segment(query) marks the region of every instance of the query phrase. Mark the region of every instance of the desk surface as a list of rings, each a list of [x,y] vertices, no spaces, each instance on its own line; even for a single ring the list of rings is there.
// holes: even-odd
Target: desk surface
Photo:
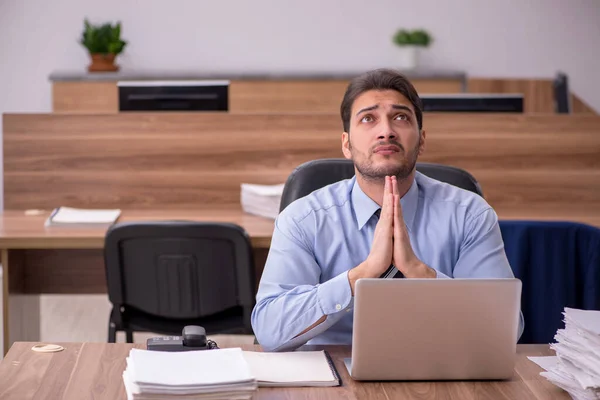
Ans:
[[[71,249],[75,248],[96,249],[102,249],[107,228],[103,227],[96,228],[64,227],[45,227],[44,223],[50,214],[50,210],[44,211],[37,215],[26,215],[24,210],[8,210],[0,213],[0,248],[18,249],[22,248],[31,249],[39,248],[46,249],[56,248]],[[241,210],[197,209],[199,210],[123,210],[118,222],[127,222],[145,220],[175,220],[214,221],[234,223],[240,225],[249,233],[253,247],[269,248],[274,225],[273,220],[245,213]]]
[[[103,249],[106,228],[91,228],[45,227],[44,223],[51,211],[44,211],[37,215],[26,215],[24,210],[7,210],[0,213],[0,248],[13,249]],[[198,209],[196,210],[123,210],[119,222],[147,220],[175,220],[214,221],[235,223],[243,227],[248,233],[255,248],[269,248],[274,226],[273,220],[245,213],[240,209]],[[574,210],[568,213],[563,210],[544,210],[534,209],[526,214],[517,210],[497,210],[500,219],[562,220],[586,223],[600,228],[600,217],[581,211]]]
[[[17,342],[12,347],[0,365],[0,398],[8,400],[47,399],[126,399],[121,375],[126,365],[125,359],[132,347],[145,348],[143,344],[71,343],[61,344],[67,349],[58,353],[37,353],[30,350],[35,343]],[[334,346],[310,347],[314,349],[324,348],[329,351],[344,383],[341,387],[327,388],[260,388],[254,399],[292,398],[329,399],[341,398],[348,399],[391,399],[395,398],[462,399],[466,400],[479,398],[494,399],[569,399],[568,394],[550,383],[538,374],[542,369],[525,357],[532,355],[552,355],[547,345],[519,345],[514,377],[509,381],[405,382],[356,382],[350,378],[343,364],[343,358],[350,355],[350,346]],[[259,350],[259,346],[243,345],[245,350]]]

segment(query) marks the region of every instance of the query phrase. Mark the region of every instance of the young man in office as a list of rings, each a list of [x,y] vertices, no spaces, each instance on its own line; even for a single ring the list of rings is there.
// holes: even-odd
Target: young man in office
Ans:
[[[341,104],[341,115],[343,124],[342,149],[345,158],[353,160],[356,174],[354,178],[330,185],[290,204],[277,218],[270,249],[257,294],[257,302],[252,314],[252,325],[258,341],[268,351],[292,350],[304,344],[352,344],[353,296],[355,282],[360,278],[378,278],[392,265],[407,278],[512,278],[513,274],[506,257],[496,212],[478,195],[426,177],[415,170],[418,157],[424,152],[426,139],[422,118],[422,103],[413,85],[402,75],[392,70],[383,69],[368,72],[354,79],[348,87]],[[521,320],[519,336],[524,328]]]

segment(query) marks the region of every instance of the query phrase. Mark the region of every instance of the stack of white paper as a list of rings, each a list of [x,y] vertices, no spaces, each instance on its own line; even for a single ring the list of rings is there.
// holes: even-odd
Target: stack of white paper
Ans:
[[[279,209],[284,186],[284,184],[270,185],[260,185],[241,183],[241,202],[242,208],[245,212],[269,218],[275,219],[279,213]]]
[[[600,311],[590,311],[565,308],[564,314],[565,329],[559,329],[555,337],[557,343],[550,344],[558,356],[554,357],[528,357],[547,371],[539,373],[558,386],[569,392],[574,399],[589,399],[593,400],[600,399]]]
[[[240,348],[180,352],[163,352],[132,349],[127,360],[127,366],[123,374],[123,378],[128,400],[146,400],[162,398],[180,398],[188,400],[216,399],[250,399],[257,388],[257,381],[253,376]]]

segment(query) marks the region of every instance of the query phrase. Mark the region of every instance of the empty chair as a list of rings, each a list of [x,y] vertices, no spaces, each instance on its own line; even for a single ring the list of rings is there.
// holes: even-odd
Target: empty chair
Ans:
[[[499,221],[508,260],[516,277],[522,281],[522,310],[525,322],[525,328],[519,343],[552,343],[557,329],[564,328],[562,313],[565,307],[600,310],[600,229],[580,223],[547,221],[504,221]]]
[[[108,342],[116,342],[116,331],[125,331],[127,342],[133,342],[133,331],[147,331],[170,335],[180,335],[183,327],[187,325],[202,325],[208,334],[227,332],[232,333],[252,333],[250,317],[255,301],[255,272],[251,245],[247,234],[239,225],[225,223],[173,222],[149,222],[117,223],[108,230],[105,240],[105,264],[109,299],[113,307],[110,314]]]
[[[307,162],[300,165],[292,172],[285,183],[280,205],[280,212],[296,199],[303,197],[320,188],[339,181],[353,177],[355,173],[353,160],[341,159],[320,159]],[[417,163],[416,167],[418,171],[431,178],[454,185],[478,194],[483,197],[483,193],[480,186],[474,177],[467,172],[459,168],[445,165],[429,163]]]

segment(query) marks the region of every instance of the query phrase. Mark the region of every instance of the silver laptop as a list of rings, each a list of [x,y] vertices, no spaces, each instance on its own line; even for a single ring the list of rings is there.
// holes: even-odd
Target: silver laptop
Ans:
[[[361,279],[356,282],[355,293],[352,350],[352,358],[344,360],[351,376],[354,380],[440,380],[507,379],[513,376],[520,313],[521,281],[517,279]]]

